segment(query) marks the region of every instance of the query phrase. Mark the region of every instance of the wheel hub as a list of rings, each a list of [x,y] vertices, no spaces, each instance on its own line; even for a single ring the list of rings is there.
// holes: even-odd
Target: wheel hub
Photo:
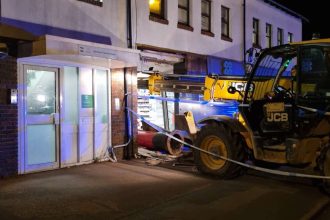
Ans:
[[[227,151],[225,143],[218,137],[216,136],[207,136],[203,141],[201,145],[202,149],[217,155],[219,155],[223,157],[227,157]],[[225,165],[226,161],[216,156],[201,152],[201,158],[204,164],[208,166],[209,169],[216,170],[220,169]]]

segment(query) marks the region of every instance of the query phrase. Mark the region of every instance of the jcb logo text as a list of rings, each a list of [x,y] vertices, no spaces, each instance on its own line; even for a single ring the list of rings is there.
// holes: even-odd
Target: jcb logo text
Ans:
[[[288,121],[288,113],[280,113],[270,112],[272,113],[268,113],[267,121],[270,122],[284,122]]]

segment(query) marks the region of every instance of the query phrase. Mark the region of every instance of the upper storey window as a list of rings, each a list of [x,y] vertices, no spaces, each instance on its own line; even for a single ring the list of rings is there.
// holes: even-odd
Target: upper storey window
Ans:
[[[288,43],[292,43],[293,41],[293,33],[289,32],[288,33]]]
[[[266,23],[266,47],[268,48],[272,47],[272,25],[268,23]]]
[[[202,0],[202,31],[205,31],[210,32],[211,30],[211,1],[209,0]]]
[[[201,19],[202,17],[201,26],[201,33],[206,35],[214,37],[214,35],[211,31],[211,1],[209,0],[202,0],[201,9]]]
[[[283,43],[283,29],[279,28],[277,30],[277,45],[282,45]]]
[[[230,32],[229,25],[229,8],[225,7],[226,6],[221,6],[221,31],[222,37],[228,38],[230,37],[229,34],[230,36],[229,30]]]
[[[168,24],[168,20],[165,19],[165,0],[149,0],[149,6],[150,14],[149,18],[150,20],[158,22],[164,24]]]
[[[189,26],[189,0],[178,0],[178,23]]]
[[[164,19],[164,0],[149,0],[149,3],[150,15],[160,18]]]
[[[253,18],[253,27],[252,40],[253,46],[258,47],[259,47],[260,43],[259,45],[259,20],[255,18]]]

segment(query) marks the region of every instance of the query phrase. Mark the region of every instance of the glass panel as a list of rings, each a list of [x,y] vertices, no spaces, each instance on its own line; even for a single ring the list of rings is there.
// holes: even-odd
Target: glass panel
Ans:
[[[302,51],[302,55],[301,58],[302,62],[301,65],[301,69],[303,76],[311,76],[315,77],[315,79],[323,76],[327,76],[328,71],[329,57],[329,49],[324,51],[322,49],[324,48],[320,48],[314,47],[316,48],[307,48]]]
[[[252,35],[252,40],[253,44],[257,44],[257,40],[256,33],[254,32],[252,33],[253,37]]]
[[[27,131],[26,129],[27,137],[26,160],[26,165],[40,165],[40,169],[43,164],[53,163],[57,161],[56,136],[56,129],[54,124],[54,116],[50,115],[56,112],[56,72],[54,71],[26,69],[27,99]]]
[[[55,131],[55,126],[52,124],[48,125],[27,125],[27,141],[28,145],[27,154],[27,161],[28,165],[40,164],[47,163],[56,162]]]
[[[97,111],[95,113],[95,123],[99,123],[106,124],[108,123],[108,108],[107,103],[108,105],[107,80],[107,71],[105,70],[95,70],[95,76],[94,74],[95,84],[95,96],[94,94],[95,100],[95,107]]]
[[[188,6],[188,0],[179,0],[178,3],[179,5],[187,8]]]
[[[228,16],[228,11],[230,11],[226,8],[222,7],[221,14],[222,15],[222,19],[224,19],[224,21],[227,21],[228,19],[227,20]]]
[[[181,23],[188,24],[188,14],[186,10],[179,8],[179,17],[178,21]]]
[[[209,28],[209,18],[207,17],[202,17],[202,30],[209,31],[210,31]]]
[[[46,71],[32,70],[27,70],[27,114],[50,114],[55,112],[55,72]]]
[[[80,86],[79,85],[80,93],[80,116],[92,116],[93,112],[94,104],[93,87],[92,82],[93,78],[92,77],[92,69],[88,68],[80,68],[79,80]]]
[[[293,34],[292,33],[288,33],[288,42],[291,43],[293,42]]]
[[[93,159],[94,125],[94,107],[93,84],[93,72],[91,68],[79,68],[79,87],[80,93],[79,124],[79,148],[80,162],[91,161]]]
[[[63,98],[62,102],[63,106],[62,110],[61,131],[61,163],[62,167],[68,165],[77,163],[78,135],[78,74],[78,68],[74,67],[64,67],[63,86]]]
[[[95,101],[95,114],[94,112],[95,118],[94,138],[95,144],[94,142],[95,152],[95,158],[103,158],[106,154],[108,143],[108,93],[107,74],[107,70],[94,70],[94,81],[95,95],[94,93]]]
[[[150,12],[151,13],[159,15],[161,15],[161,0],[149,0],[149,4]]]
[[[266,24],[266,47],[268,48],[272,46],[271,41],[272,41],[271,34],[272,30],[271,32],[271,26],[270,24]]]
[[[162,101],[153,99],[150,99],[149,101],[151,108],[149,114],[150,119],[149,117],[150,122],[151,122],[163,128],[164,128],[163,112]]]
[[[227,25],[228,24],[222,23],[222,35],[227,36],[229,36]]]
[[[64,106],[65,106],[63,114],[64,116],[64,122],[72,124],[78,124],[78,77],[77,68],[73,67],[65,67],[64,70],[64,76],[63,85],[64,89],[63,102]]]
[[[208,1],[203,0],[202,3],[202,14],[209,15],[210,7],[210,2]]]
[[[172,131],[175,129],[175,103],[173,102],[167,102],[168,113],[169,125],[169,130]],[[166,92],[166,96],[169,98],[175,98],[174,93],[175,92]]]
[[[282,29],[278,29],[278,34],[277,32],[278,37],[277,35],[278,39],[278,45],[281,45],[283,42],[283,33]]]

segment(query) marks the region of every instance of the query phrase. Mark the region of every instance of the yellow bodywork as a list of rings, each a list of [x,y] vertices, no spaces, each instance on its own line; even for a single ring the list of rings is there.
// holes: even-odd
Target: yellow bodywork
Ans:
[[[161,80],[164,78],[160,75],[158,74],[154,74],[150,76],[149,75],[148,83],[148,87],[150,95],[159,95],[160,93],[160,91],[155,89],[155,81],[157,80]]]
[[[225,99],[223,100],[236,100],[241,101],[243,97],[241,96],[244,94],[245,86],[247,81],[243,79],[218,79],[207,77],[206,76],[205,81],[204,100],[208,101],[213,100]],[[256,100],[263,99],[268,92],[272,91],[272,87],[274,83],[274,78],[267,80],[256,80],[253,85],[254,99]],[[292,81],[288,78],[280,79],[279,84],[280,85],[287,89],[292,89]],[[231,86],[233,86],[240,91],[233,94],[229,93],[227,89]]]
[[[292,45],[306,45],[315,44],[330,43],[330,38],[326,38],[324,39],[319,39],[304,41],[289,43]]]
[[[232,94],[228,92],[228,88],[234,84],[241,83],[245,85],[246,84],[246,80],[242,80],[222,79],[217,79],[209,77],[205,77],[205,81],[204,100],[209,101],[213,99],[217,99],[236,100],[242,100],[242,96],[238,93]]]

